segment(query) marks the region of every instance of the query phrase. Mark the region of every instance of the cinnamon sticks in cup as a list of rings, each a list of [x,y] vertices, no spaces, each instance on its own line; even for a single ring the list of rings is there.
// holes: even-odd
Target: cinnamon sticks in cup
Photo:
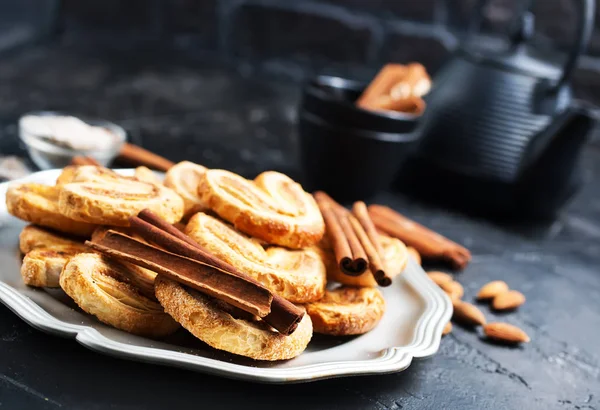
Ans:
[[[318,190],[314,196],[325,221],[327,233],[335,254],[340,270],[345,274],[352,276],[359,276],[369,269],[377,283],[381,286],[387,286],[391,285],[391,279],[386,275],[382,260],[382,252],[379,238],[374,225],[370,220],[365,203],[359,202],[355,204],[351,213],[336,202],[324,192]]]

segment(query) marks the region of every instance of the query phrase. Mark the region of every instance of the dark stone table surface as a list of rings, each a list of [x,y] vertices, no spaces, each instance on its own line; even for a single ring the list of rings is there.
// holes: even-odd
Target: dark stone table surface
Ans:
[[[527,302],[519,311],[506,315],[494,314],[483,308],[489,320],[504,320],[522,327],[532,337],[532,343],[511,349],[483,341],[480,332],[457,327],[443,340],[439,351],[433,358],[417,361],[404,373],[381,376],[340,379],[297,385],[270,386],[230,380],[170,368],[126,361],[97,354],[70,340],[49,336],[28,326],[6,308],[0,305],[0,408],[12,409],[55,408],[98,409],[194,408],[367,409],[600,409],[600,149],[591,146],[584,155],[588,182],[562,218],[549,226],[515,224],[502,226],[430,206],[393,193],[382,194],[373,201],[390,205],[470,248],[474,256],[472,263],[456,277],[465,287],[467,300],[472,298],[479,287],[490,280],[502,279],[527,295]],[[250,176],[267,169],[275,169],[295,175],[299,173],[294,125],[299,86],[274,79],[257,76],[251,64],[228,69],[217,64],[177,57],[163,51],[109,52],[56,46],[31,49],[0,60],[0,154],[25,155],[17,140],[16,120],[25,110],[52,109],[112,119],[126,127],[134,141],[175,160],[189,159],[213,167],[223,167]]]

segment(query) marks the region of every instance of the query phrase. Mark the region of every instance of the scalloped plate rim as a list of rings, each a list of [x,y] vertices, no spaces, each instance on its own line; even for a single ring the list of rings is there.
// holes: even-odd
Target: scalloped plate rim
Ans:
[[[76,325],[59,320],[50,314],[28,297],[4,282],[0,281],[0,301],[18,316],[31,326],[47,333],[75,339],[80,344],[96,352],[127,359],[182,368],[232,378],[267,383],[289,383],[306,382],[338,377],[393,373],[403,371],[409,367],[413,359],[430,357],[438,351],[444,326],[450,320],[452,313],[452,305],[450,300],[427,276],[420,266],[409,260],[409,266],[402,275],[425,302],[425,309],[416,323],[413,340],[407,346],[393,347],[382,350],[379,356],[366,360],[327,362],[282,369],[272,368],[257,368],[184,353],[123,343],[107,338],[91,326]],[[60,169],[54,169],[34,173],[24,178],[0,184],[0,196],[4,198],[8,184],[18,182],[47,181],[58,176]],[[0,217],[4,219],[8,216],[4,199],[0,204]],[[121,169],[115,171],[127,175],[133,175],[133,169]]]

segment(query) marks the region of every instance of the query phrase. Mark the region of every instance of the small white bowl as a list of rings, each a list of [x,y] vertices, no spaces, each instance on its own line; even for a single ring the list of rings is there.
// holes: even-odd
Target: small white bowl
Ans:
[[[24,114],[19,121],[19,132],[20,138],[25,144],[32,161],[41,169],[62,168],[70,164],[72,159],[76,156],[87,156],[93,158],[104,166],[108,165],[118,154],[122,146],[126,140],[126,133],[124,129],[118,125],[108,121],[76,117],[90,125],[105,128],[116,136],[114,142],[109,149],[101,150],[77,150],[62,146],[57,145],[49,141],[41,135],[35,133],[35,131],[27,128],[22,119],[27,116],[68,116],[69,114],[59,112],[45,111],[38,111]]]

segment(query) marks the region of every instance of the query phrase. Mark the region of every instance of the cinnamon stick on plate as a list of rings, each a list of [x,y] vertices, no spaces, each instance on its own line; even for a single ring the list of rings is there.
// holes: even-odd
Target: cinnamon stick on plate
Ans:
[[[271,309],[272,295],[268,289],[207,264],[190,259],[158,248],[144,243],[118,232],[110,230],[96,242],[86,241],[86,245],[99,252],[112,257],[120,261],[128,262],[151,270],[190,287],[228,303],[256,316],[263,317],[269,314]]]
[[[361,201],[353,203],[352,211],[353,215],[351,221],[356,232],[359,237],[368,256],[369,260],[370,269],[376,282],[381,286],[387,286],[391,285],[392,280],[385,272],[383,261],[383,249],[381,245],[380,239],[373,222],[369,216],[366,204]]]
[[[122,146],[117,159],[138,166],[143,166],[160,171],[168,171],[175,163],[163,157],[141,147],[130,143],[124,143]]]
[[[232,265],[217,258],[190,237],[156,215],[149,210],[143,210],[135,217],[130,218],[130,227],[143,238],[148,241],[156,244],[171,252],[208,264],[260,285],[260,283],[239,270]],[[283,334],[288,335],[294,332],[304,315],[304,310],[278,295],[274,294],[271,306],[271,312],[266,316],[262,318],[265,322]]]
[[[418,253],[425,258],[443,259],[449,262],[457,269],[462,269],[468,264],[471,259],[471,255],[468,249],[433,231],[407,218],[388,207],[380,205],[370,205],[367,210],[377,229],[393,237],[400,239],[407,245],[415,248]]]
[[[352,276],[358,276],[362,274],[367,270],[368,266],[367,256],[348,219],[344,212],[340,210],[341,206],[334,201],[325,192],[319,191],[314,193],[314,197],[325,221],[327,234],[333,247],[337,262],[342,272],[347,275]]]

